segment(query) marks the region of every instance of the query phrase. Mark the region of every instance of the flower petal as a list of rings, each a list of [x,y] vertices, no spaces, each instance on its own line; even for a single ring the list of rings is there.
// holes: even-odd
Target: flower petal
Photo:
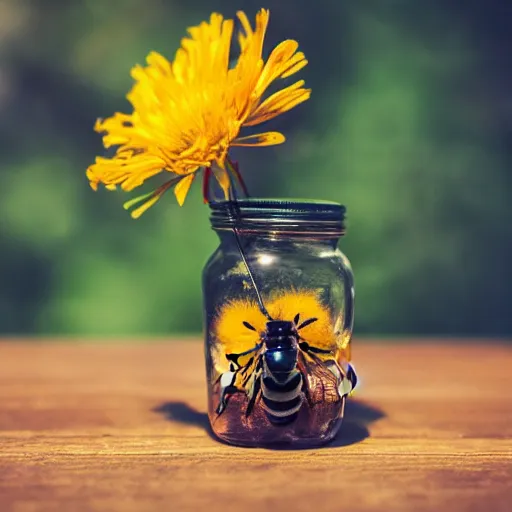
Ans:
[[[251,126],[265,122],[293,108],[302,102],[306,101],[310,96],[312,90],[303,88],[304,82],[305,81],[301,80],[290,86],[275,93],[264,101],[249,117],[243,126]]]
[[[183,205],[193,180],[194,180],[196,173],[193,173],[188,175],[181,179],[177,185],[175,186],[174,191],[176,197],[179,205],[181,206]]]
[[[267,61],[262,71],[255,90],[255,95],[260,98],[272,82],[284,75],[289,76],[289,71],[297,66],[298,62],[305,60],[303,52],[294,53],[298,50],[298,43],[294,40],[285,40],[278,45],[272,52]]]
[[[236,139],[232,142],[232,146],[266,146],[277,145],[285,142],[285,137],[282,133],[278,132],[267,132],[258,134],[241,137]]]
[[[158,194],[158,195],[153,196],[139,207],[131,212],[131,216],[134,220],[135,219],[139,218],[142,214],[157,202],[160,198],[162,194]]]
[[[183,179],[182,176],[177,176],[172,178],[153,191],[129,200],[123,204],[124,209],[128,210],[133,206],[142,202],[144,203],[131,213],[132,218],[138,218],[149,208],[156,203],[163,194],[171,187]]]
[[[296,73],[308,64],[308,60],[307,60],[302,52],[297,52],[294,57],[288,64],[289,66],[288,70],[282,73],[281,78],[287,78],[292,75]]]
[[[95,164],[91,165],[87,170],[86,174],[92,187],[97,187],[97,184],[101,182],[106,185],[112,185],[121,184],[121,188],[127,192],[140,185],[147,179],[161,172],[166,163],[160,158],[142,153],[134,156],[126,156],[119,152],[111,159],[98,157]]]
[[[223,191],[226,199],[229,198],[229,191],[231,184],[227,170],[223,167],[216,165],[212,167],[212,171],[219,184]]]
[[[246,51],[252,44],[251,53],[261,56],[263,47],[263,43],[267,28],[269,19],[269,10],[261,8],[256,17],[256,27],[254,32],[246,15],[243,11],[238,11],[237,16],[242,25],[245,34],[239,33],[238,38],[241,51]]]

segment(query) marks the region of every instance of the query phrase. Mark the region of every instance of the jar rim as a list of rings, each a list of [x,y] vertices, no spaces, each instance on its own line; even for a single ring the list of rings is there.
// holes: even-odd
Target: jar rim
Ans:
[[[274,198],[246,198],[235,201],[226,200],[210,202],[211,214],[210,218],[213,229],[217,230],[237,228],[241,231],[270,231],[274,233],[281,232],[312,235],[316,234],[335,237],[343,236],[345,229],[344,223],[346,208],[339,203],[331,201],[304,199]]]

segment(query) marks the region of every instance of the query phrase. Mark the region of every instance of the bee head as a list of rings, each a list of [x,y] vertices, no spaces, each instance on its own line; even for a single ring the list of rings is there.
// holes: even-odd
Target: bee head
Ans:
[[[266,325],[266,336],[265,343],[267,349],[282,349],[291,348],[293,345],[293,341],[295,334],[294,323],[287,321],[269,321]]]

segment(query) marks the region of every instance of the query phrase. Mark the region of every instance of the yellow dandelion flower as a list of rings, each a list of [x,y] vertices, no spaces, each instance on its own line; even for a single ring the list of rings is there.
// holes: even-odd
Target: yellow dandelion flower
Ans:
[[[138,217],[173,186],[178,203],[182,205],[197,172],[206,168],[205,180],[213,173],[222,188],[227,199],[233,178],[241,180],[238,170],[228,158],[228,149],[233,146],[268,146],[282,143],[286,139],[280,132],[267,132],[240,137],[241,128],[265,122],[291,109],[309,98],[310,92],[302,79],[264,99],[265,92],[274,81],[293,75],[307,64],[304,54],[298,51],[298,43],[293,40],[285,40],[275,47],[266,61],[262,57],[263,44],[269,18],[269,11],[262,9],[257,13],[254,30],[244,12],[237,13],[242,29],[237,37],[240,53],[235,65],[230,68],[230,49],[235,22],[216,13],[211,15],[209,23],[205,22],[188,30],[190,36],[183,39],[172,63],[158,53],[152,51],[147,58],[147,66],[135,66],[131,73],[135,83],[127,97],[133,108],[132,114],[115,113],[112,117],[96,121],[95,130],[103,134],[103,143],[106,148],[118,146],[113,158],[98,157],[95,163],[88,168],[86,174],[91,186],[95,191],[101,182],[111,191],[119,185],[124,191],[131,191],[152,177],[165,171],[172,173],[171,179],[153,192],[126,203],[124,208],[129,208],[138,202],[145,200],[144,204],[132,212],[132,217]]]

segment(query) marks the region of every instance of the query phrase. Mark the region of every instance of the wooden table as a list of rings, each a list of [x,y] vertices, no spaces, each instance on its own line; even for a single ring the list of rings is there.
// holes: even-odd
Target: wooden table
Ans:
[[[353,352],[354,362],[360,377],[359,393],[351,400],[342,432],[334,443],[319,450],[279,451],[235,448],[220,443],[209,435],[206,413],[202,345],[196,341],[138,343],[63,343],[17,341],[0,343],[0,512],[63,511],[265,511],[464,511],[512,511],[512,346],[485,341],[471,343],[443,341],[374,342],[355,339]]]

